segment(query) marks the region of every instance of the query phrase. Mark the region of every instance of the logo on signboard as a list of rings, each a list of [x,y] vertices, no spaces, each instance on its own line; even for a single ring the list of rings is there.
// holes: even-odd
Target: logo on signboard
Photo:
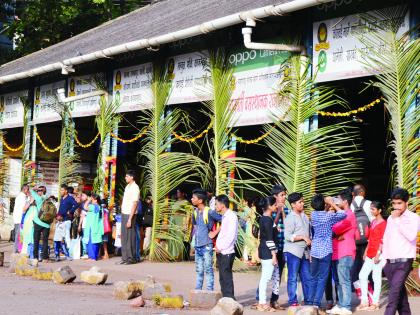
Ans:
[[[118,70],[115,75],[115,83],[114,90],[121,90],[122,86],[121,85],[121,77],[122,79],[121,71]]]
[[[330,43],[327,41],[328,37],[328,31],[327,27],[325,23],[321,23],[319,24],[317,34],[318,42],[315,47],[315,51],[326,50],[328,50],[330,47]]]
[[[76,95],[75,88],[75,81],[72,77],[69,84],[69,96],[72,97],[70,96],[74,96]]]

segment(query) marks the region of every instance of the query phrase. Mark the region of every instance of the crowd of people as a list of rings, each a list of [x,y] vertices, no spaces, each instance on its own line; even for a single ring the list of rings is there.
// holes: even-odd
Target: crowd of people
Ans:
[[[257,302],[252,307],[263,312],[273,312],[283,308],[279,300],[279,290],[284,269],[287,265],[287,293],[289,306],[308,305],[320,308],[325,294],[327,314],[352,314],[352,302],[353,292],[358,293],[360,304],[357,311],[374,311],[379,309],[383,271],[390,285],[385,314],[411,314],[406,291],[404,284],[412,268],[413,261],[416,257],[416,243],[420,225],[420,217],[408,209],[409,195],[404,188],[394,188],[390,198],[390,217],[382,202],[366,200],[366,188],[360,184],[344,190],[334,197],[315,194],[311,199],[310,208],[305,205],[304,196],[298,192],[288,193],[282,185],[274,185],[269,196],[246,202],[234,208],[228,195],[215,196],[202,189],[193,189],[190,201],[183,190],[178,189],[170,220],[174,224],[183,227],[181,237],[185,248],[184,252],[173,255],[188,260],[194,252],[196,277],[195,290],[214,290],[214,259],[217,263],[221,290],[224,297],[235,298],[233,275],[232,271],[235,258],[239,258],[250,265],[261,264],[261,277],[256,289]],[[77,192],[71,187],[61,185],[59,204],[54,196],[47,197],[45,185],[34,189],[25,183],[15,201],[13,214],[15,245],[14,250],[44,262],[50,262],[49,234],[53,234],[55,260],[81,258],[94,260],[109,258],[108,250],[115,241],[115,209],[108,209],[107,201],[88,191]],[[127,184],[121,202],[121,259],[117,264],[135,264],[141,261],[141,248],[146,249],[150,246],[153,221],[153,201],[149,194],[141,201],[139,188],[134,179],[134,171],[127,171],[125,179]],[[299,279],[302,287],[303,298],[298,297]],[[271,296],[267,297],[267,289],[271,281]]]

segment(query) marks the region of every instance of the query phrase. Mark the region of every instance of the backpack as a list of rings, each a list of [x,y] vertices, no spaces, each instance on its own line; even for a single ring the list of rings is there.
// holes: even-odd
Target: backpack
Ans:
[[[370,229],[370,222],[369,218],[365,212],[363,208],[364,205],[366,201],[364,198],[359,205],[353,200],[352,204],[354,208],[354,211],[356,219],[356,224],[357,226],[355,235],[355,239],[356,245],[366,245],[368,242],[369,235]]]
[[[57,213],[57,209],[53,202],[52,202],[49,200],[45,200],[42,204],[41,208],[39,212],[38,216],[41,221],[45,223],[50,224],[54,221],[55,218]]]
[[[153,209],[151,206],[147,205],[143,208],[143,212],[144,216],[143,215],[142,225],[145,227],[152,227],[153,223]]]

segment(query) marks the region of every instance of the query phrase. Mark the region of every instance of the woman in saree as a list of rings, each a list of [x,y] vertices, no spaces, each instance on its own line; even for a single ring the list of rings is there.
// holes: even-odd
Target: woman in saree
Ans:
[[[101,201],[100,197],[96,194],[92,194],[90,198],[91,202],[88,207],[88,210],[85,219],[85,226],[83,238],[83,242],[87,244],[87,251],[89,260],[94,261],[98,260],[100,250],[102,243],[102,238],[104,233],[103,216],[100,206]]]

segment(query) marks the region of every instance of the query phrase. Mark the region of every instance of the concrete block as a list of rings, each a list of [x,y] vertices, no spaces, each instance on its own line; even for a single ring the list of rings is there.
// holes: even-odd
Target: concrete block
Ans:
[[[140,281],[119,281],[114,284],[114,289],[113,294],[114,298],[124,300],[132,299],[141,295],[144,287],[144,282]]]
[[[56,270],[53,274],[52,279],[55,282],[53,283],[62,284],[67,284],[73,282],[76,278],[76,276],[72,269],[68,266],[63,266]]]
[[[190,307],[195,308],[212,309],[222,297],[221,293],[220,292],[205,290],[191,290],[190,293]]]
[[[231,298],[224,297],[219,300],[216,306],[212,309],[210,314],[213,315],[242,315],[244,311],[244,310],[243,306]]]

